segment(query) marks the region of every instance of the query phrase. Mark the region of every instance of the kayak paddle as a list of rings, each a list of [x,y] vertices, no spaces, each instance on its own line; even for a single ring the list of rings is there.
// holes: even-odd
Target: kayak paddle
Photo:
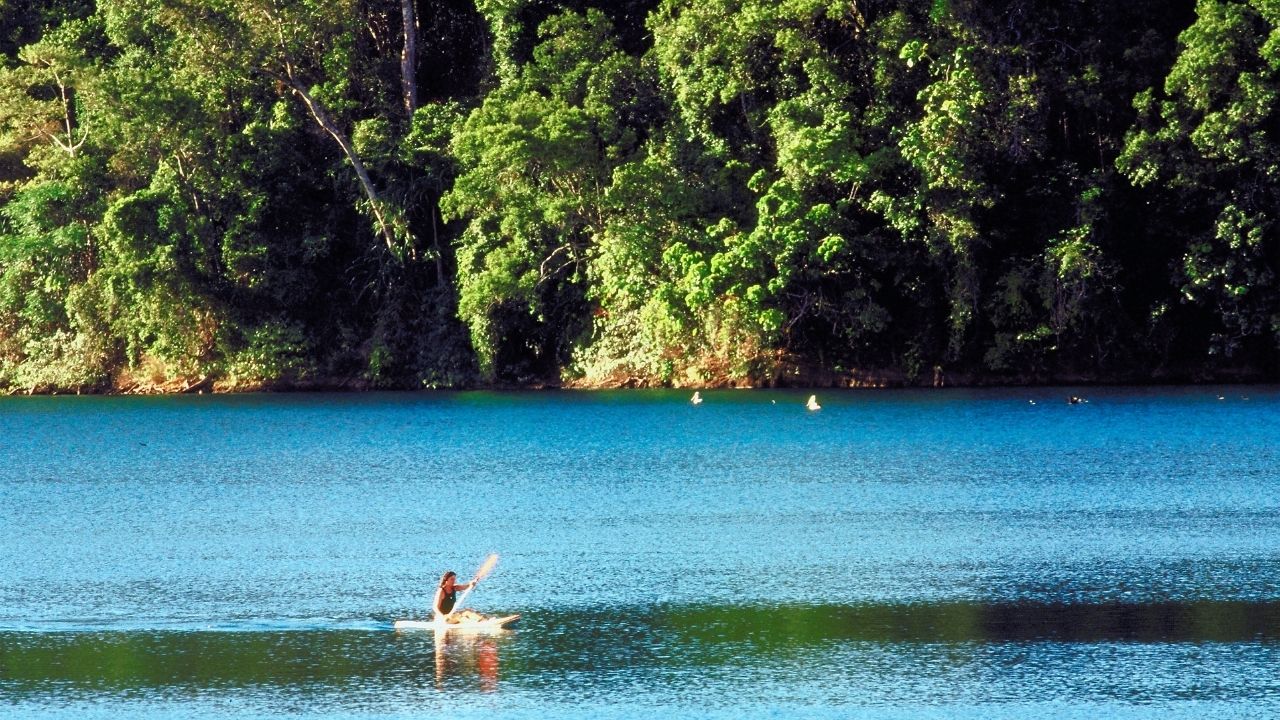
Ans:
[[[498,554],[495,553],[490,555],[476,572],[470,586],[464,591],[455,604],[455,609],[462,609],[464,600],[474,588],[479,581],[489,574],[498,561]]]

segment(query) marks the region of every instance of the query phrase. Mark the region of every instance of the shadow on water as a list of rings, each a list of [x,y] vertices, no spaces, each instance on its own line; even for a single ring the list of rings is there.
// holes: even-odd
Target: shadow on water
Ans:
[[[696,675],[726,668],[768,664],[775,655],[815,648],[865,646],[891,648],[908,656],[916,645],[995,646],[1022,643],[1140,644],[1145,643],[1268,644],[1280,641],[1280,602],[1204,602],[1185,603],[1097,604],[1014,603],[870,604],[846,606],[657,606],[530,612],[517,630],[499,635],[437,639],[433,633],[343,629],[255,630],[0,631],[0,692],[16,697],[74,690],[87,694],[127,692],[169,688],[343,688],[413,687],[426,690],[495,691],[510,683],[536,686],[571,674],[632,672],[644,667]]]
[[[881,642],[987,642],[1050,641],[1073,642],[1228,642],[1280,640],[1280,601],[1208,601],[1182,602],[1080,604],[1032,602],[986,603],[969,602],[836,606],[722,607],[686,607],[655,613],[657,627],[668,626],[691,640],[712,645],[720,641],[748,641],[762,647],[837,640]]]

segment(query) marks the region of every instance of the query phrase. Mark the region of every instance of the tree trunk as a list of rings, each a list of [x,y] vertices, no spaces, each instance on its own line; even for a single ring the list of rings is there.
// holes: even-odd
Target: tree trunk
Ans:
[[[72,157],[75,157],[77,152],[87,139],[88,131],[83,129],[82,138],[77,142],[74,136],[72,114],[72,105],[67,86],[55,68],[52,73],[59,90],[64,113],[65,130],[67,138],[65,144],[54,134],[48,134],[58,146]]]
[[[438,200],[432,204],[430,209],[432,222],[433,244],[434,249],[438,286],[445,287],[447,283],[447,279],[444,267],[443,253],[439,240],[439,233],[437,223],[438,204]]]
[[[401,61],[403,100],[407,115],[411,119],[417,108],[416,70],[418,25],[414,9],[415,0],[401,0],[401,4],[404,34],[404,44]]]
[[[364,164],[343,131],[339,128],[322,103],[313,97],[292,77],[288,75],[272,74],[300,97],[317,122],[337,143],[354,169],[364,192],[371,205],[380,232],[390,251],[395,252],[395,239],[393,231],[384,213],[381,200]]]

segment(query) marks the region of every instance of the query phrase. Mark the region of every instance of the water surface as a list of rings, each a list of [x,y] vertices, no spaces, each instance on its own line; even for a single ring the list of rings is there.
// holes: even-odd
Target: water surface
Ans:
[[[802,408],[807,392],[709,391],[695,408],[681,392],[487,393],[0,399],[0,704],[27,717],[203,716],[434,717],[650,716],[963,717],[1248,717],[1280,714],[1280,476],[1280,394],[1275,387],[1089,390],[1087,405],[1064,403],[1077,389],[825,392],[816,414]],[[423,616],[436,579],[445,568],[467,575],[492,551],[503,560],[467,603],[481,610],[524,614],[516,632],[437,643],[431,633],[396,633],[394,619]]]

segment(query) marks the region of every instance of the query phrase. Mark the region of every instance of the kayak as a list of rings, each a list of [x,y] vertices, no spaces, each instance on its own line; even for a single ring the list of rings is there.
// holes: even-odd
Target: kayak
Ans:
[[[481,620],[450,623],[433,620],[428,621],[400,620],[395,621],[394,626],[395,630],[433,630],[439,632],[464,632],[481,633],[502,631],[520,619],[519,614],[497,617],[488,617]]]

